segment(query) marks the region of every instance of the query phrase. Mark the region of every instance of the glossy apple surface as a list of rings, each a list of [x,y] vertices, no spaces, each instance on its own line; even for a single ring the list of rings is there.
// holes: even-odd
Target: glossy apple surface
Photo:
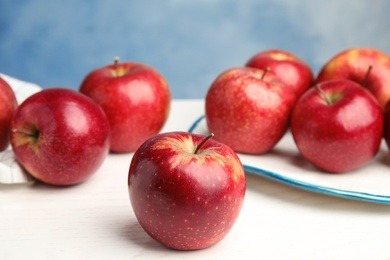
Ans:
[[[367,90],[361,87],[358,83],[348,80],[331,80],[319,84],[305,93],[297,103],[293,111],[291,122],[291,129],[294,140],[302,156],[317,167],[328,172],[337,173],[351,171],[360,167],[368,163],[378,152],[382,138],[384,123],[381,107],[373,95]]]
[[[184,132],[170,132],[157,135],[147,140],[135,153],[130,165],[128,181],[130,201],[135,214],[141,226],[151,237],[165,246],[179,250],[191,250],[205,248],[215,244],[224,238],[232,228],[238,217],[244,200],[246,188],[245,177],[243,167],[239,159],[233,150],[220,142],[210,139],[200,145],[205,140],[205,136],[192,134]],[[194,152],[199,145],[200,149],[196,153]]]
[[[295,95],[292,90],[279,80],[277,76],[259,69],[246,67],[239,67],[229,69],[221,74],[216,79],[211,85],[206,96],[205,105],[205,116],[208,128],[211,132],[215,134],[215,139],[224,143],[237,152],[252,154],[260,154],[265,153],[272,149],[283,136],[287,130],[289,126],[291,112],[295,102]]]
[[[108,117],[111,127],[112,137],[110,150],[114,152],[130,152],[134,151],[146,140],[159,132],[167,120],[170,110],[171,94],[167,83],[163,76],[151,67],[142,64],[126,62],[108,66],[95,70],[86,76],[80,87],[80,92],[90,97],[102,107]]]
[[[17,101],[14,93],[12,89],[6,81],[0,77],[0,151],[4,150],[8,147],[10,138],[10,130],[11,120],[16,109],[17,105]]]
[[[310,87],[312,86],[313,80],[313,73],[311,67],[304,61],[293,53],[284,50],[274,49],[269,49],[256,54],[247,61],[246,66],[266,70],[267,67],[270,68],[270,72],[278,76],[283,83],[292,88],[298,98]]]
[[[326,63],[320,71],[315,82],[318,83],[333,79],[348,79],[356,82],[371,91],[378,101],[383,110],[390,99],[390,57],[386,54],[376,49],[364,48],[350,48],[352,49],[347,49],[339,53],[329,60]],[[371,65],[371,71],[366,75]]]
[[[11,144],[17,159],[27,172],[37,179],[48,184],[57,185],[71,185],[83,182],[99,169],[109,150],[110,132],[109,123],[102,109],[89,98],[76,91],[68,89],[52,88],[43,90],[27,98],[17,109],[11,124]]]

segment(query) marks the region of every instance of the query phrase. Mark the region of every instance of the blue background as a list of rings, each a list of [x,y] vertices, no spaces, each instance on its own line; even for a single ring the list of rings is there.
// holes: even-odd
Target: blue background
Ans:
[[[83,79],[91,70],[107,65],[113,61],[114,56],[119,56],[122,61],[133,61],[148,64],[162,73],[170,85],[174,98],[203,98],[213,80],[224,70],[231,67],[243,65],[251,56],[260,51],[271,48],[280,48],[294,53],[307,62],[316,74],[327,60],[337,53],[349,47],[371,47],[390,54],[390,1],[382,0],[332,0],[324,1],[302,0],[298,1],[282,0],[271,1],[257,0],[243,0],[239,1],[223,0],[182,1],[178,0],[152,1],[148,0],[138,1],[106,1],[100,0],[90,1],[8,0],[0,0],[0,72],[25,80],[34,82],[45,88],[58,86],[77,89]]]

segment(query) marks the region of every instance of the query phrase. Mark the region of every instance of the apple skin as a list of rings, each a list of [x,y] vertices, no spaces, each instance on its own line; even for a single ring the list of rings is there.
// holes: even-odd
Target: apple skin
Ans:
[[[80,86],[80,92],[90,97],[102,107],[108,117],[111,127],[112,137],[110,150],[113,152],[133,152],[146,140],[156,134],[161,130],[167,119],[170,111],[171,96],[168,84],[162,75],[152,68],[146,65],[137,63],[128,62],[107,66],[94,70],[87,75]]]
[[[0,77],[0,151],[4,151],[8,147],[10,138],[10,127],[12,118],[17,106],[17,101],[14,93],[12,89],[6,81]]]
[[[247,62],[245,66],[266,70],[267,67],[270,68],[270,72],[278,76],[282,82],[293,89],[298,99],[309,87],[312,86],[314,78],[313,72],[311,68],[307,63],[297,56],[290,52],[284,50],[274,49],[270,49],[258,53],[251,57]]]
[[[215,134],[215,139],[228,145],[236,152],[251,154],[262,154],[270,151],[283,136],[287,130],[289,126],[291,112],[295,103],[295,95],[293,91],[279,80],[277,76],[267,72],[263,78],[265,71],[259,69],[246,67],[235,67],[222,72],[211,85],[206,96],[205,105],[205,115],[206,121],[209,131]]]
[[[205,248],[213,245],[223,239],[232,228],[240,213],[246,192],[246,183],[243,167],[236,153],[229,147],[213,139],[207,140],[195,155],[195,148],[204,140],[206,136],[180,132],[167,132],[155,136],[149,139],[135,152],[130,165],[128,180],[129,196],[133,210],[142,228],[154,239],[165,246],[179,250],[192,250]]]
[[[83,182],[99,169],[109,151],[110,137],[109,122],[102,109],[91,99],[74,90],[58,88],[49,88],[41,91],[27,98],[17,109],[11,124],[11,144],[17,160],[29,174],[44,183],[61,186],[71,185]]]
[[[382,109],[373,95],[366,89],[361,87],[358,83],[348,80],[329,80],[316,85],[321,89],[323,93],[315,87],[307,91],[298,101],[293,111],[291,122],[291,129],[294,140],[300,152],[304,158],[319,168],[327,172],[334,173],[348,172],[356,169],[368,163],[378,152],[381,142],[383,134],[384,122]],[[325,99],[326,96],[331,99],[332,103],[328,104]]]
[[[373,66],[364,85],[369,91],[371,91],[378,101],[383,110],[390,99],[390,57],[379,50],[367,48],[350,48],[339,53],[329,60],[325,64],[321,69],[315,81],[317,83],[334,79],[348,79],[361,84],[365,79],[369,66]]]

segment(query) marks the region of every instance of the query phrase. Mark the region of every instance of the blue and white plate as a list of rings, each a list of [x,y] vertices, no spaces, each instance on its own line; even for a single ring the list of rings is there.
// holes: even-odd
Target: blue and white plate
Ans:
[[[293,140],[291,133],[287,132],[286,134],[274,148],[271,152],[263,155],[250,155],[237,153],[242,162],[247,173],[266,177],[288,185],[307,190],[340,197],[377,203],[386,204],[390,204],[390,156],[389,151],[384,141],[376,157],[368,164],[357,170],[340,174],[332,174],[323,172],[306,161],[301,157]],[[203,116],[195,121],[189,130],[189,132],[207,135],[209,132]]]

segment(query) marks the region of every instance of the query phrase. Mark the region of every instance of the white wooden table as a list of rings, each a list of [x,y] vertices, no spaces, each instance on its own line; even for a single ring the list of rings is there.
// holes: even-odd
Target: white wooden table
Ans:
[[[132,154],[110,154],[101,168],[93,177],[83,184],[66,188],[53,187],[38,183],[31,185],[0,185],[0,259],[203,259],[390,259],[390,206],[346,199],[304,191],[261,177],[247,174],[247,193],[240,217],[227,237],[215,246],[203,250],[184,252],[167,249],[150,238],[139,225],[134,215],[128,198],[127,183],[128,170]],[[203,100],[174,100],[169,118],[163,131],[188,130],[194,120],[204,113]]]

